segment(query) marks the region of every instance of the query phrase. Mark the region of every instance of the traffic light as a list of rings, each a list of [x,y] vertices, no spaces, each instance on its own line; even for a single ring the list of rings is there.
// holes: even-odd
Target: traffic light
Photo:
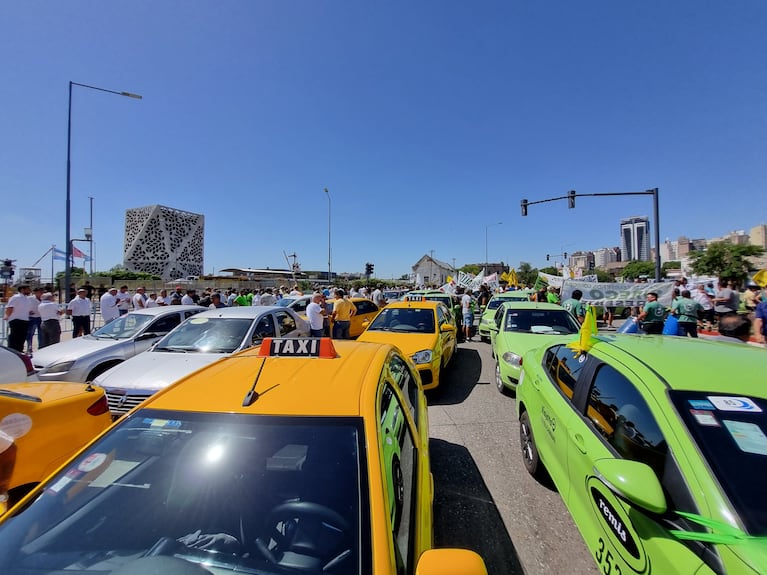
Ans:
[[[365,266],[365,275],[368,276],[373,276],[374,264],[370,263],[366,263]]]
[[[1,277],[7,280],[11,279],[14,275],[14,271],[13,260],[9,259],[4,259],[2,268],[0,266],[0,277]]]
[[[573,208],[575,207],[575,203],[576,191],[571,189],[568,193],[568,207],[572,209]]]
[[[564,252],[563,255],[563,259],[566,260],[567,258],[567,252]]]
[[[522,199],[521,202],[521,212],[522,216],[527,216],[528,214],[528,200],[526,199]]]
[[[546,256],[546,260],[548,261],[550,260],[550,256],[548,253]]]

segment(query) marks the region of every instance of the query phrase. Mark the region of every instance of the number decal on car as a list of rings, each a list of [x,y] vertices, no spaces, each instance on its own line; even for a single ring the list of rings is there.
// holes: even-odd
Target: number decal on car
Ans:
[[[605,575],[623,575],[620,566],[614,562],[614,558],[609,549],[605,551],[605,541],[600,537],[598,541],[599,545],[595,553],[595,557]]]

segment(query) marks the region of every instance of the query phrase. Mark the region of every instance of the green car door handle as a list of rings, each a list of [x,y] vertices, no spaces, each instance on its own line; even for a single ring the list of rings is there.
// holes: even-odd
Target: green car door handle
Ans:
[[[586,453],[585,441],[582,435],[578,433],[576,433],[571,436],[574,444],[579,451],[584,454]]]

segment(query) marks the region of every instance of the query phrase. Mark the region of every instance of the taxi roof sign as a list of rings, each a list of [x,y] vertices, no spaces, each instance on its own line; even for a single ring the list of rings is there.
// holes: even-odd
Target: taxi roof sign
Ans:
[[[276,338],[266,337],[262,342],[258,355],[266,357],[303,357],[336,358],[338,355],[332,343],[332,339],[327,337],[315,338]]]

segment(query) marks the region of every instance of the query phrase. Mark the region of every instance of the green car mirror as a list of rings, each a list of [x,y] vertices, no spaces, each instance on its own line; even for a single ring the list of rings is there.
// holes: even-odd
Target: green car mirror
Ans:
[[[648,465],[635,461],[623,459],[606,458],[595,461],[594,468],[600,481],[614,493],[623,499],[653,513],[660,514],[664,513],[667,508],[666,500],[660,483],[655,473]]]

